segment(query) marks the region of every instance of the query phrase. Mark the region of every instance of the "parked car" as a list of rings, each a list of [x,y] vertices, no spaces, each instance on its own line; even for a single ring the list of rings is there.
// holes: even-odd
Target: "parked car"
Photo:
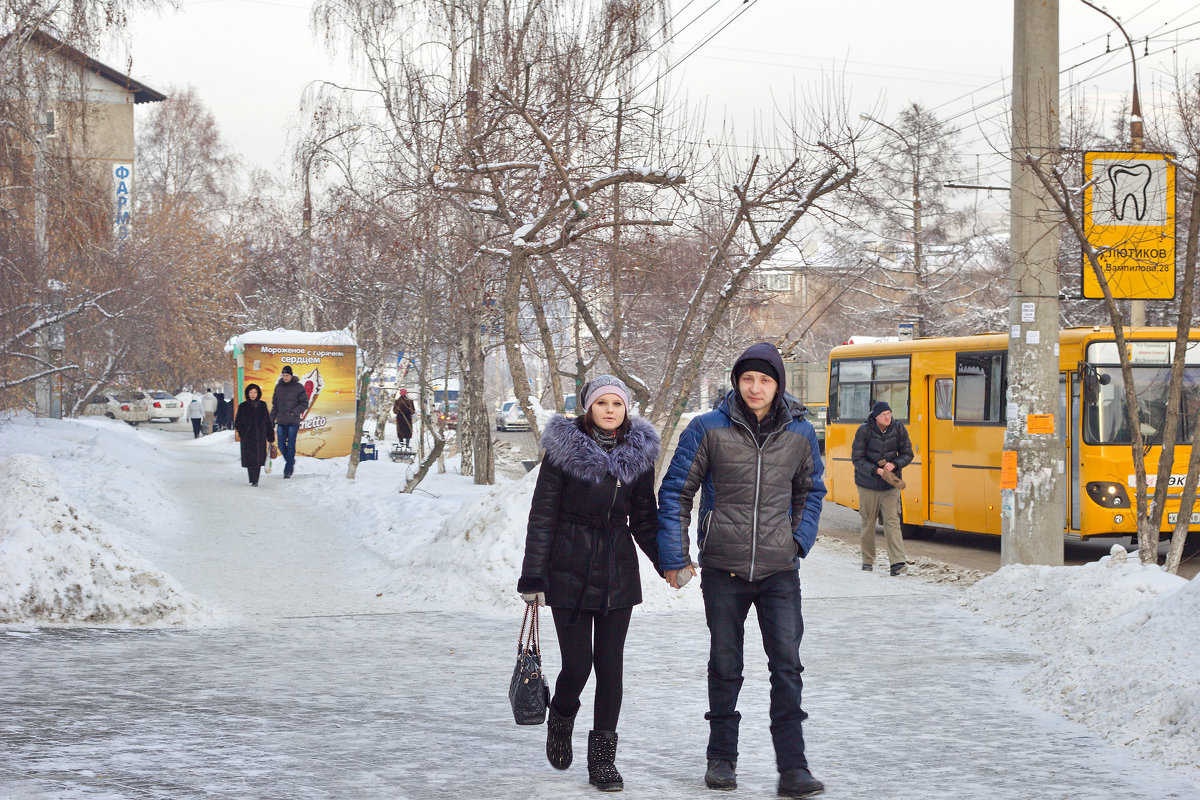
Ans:
[[[503,402],[496,414],[495,423],[497,431],[520,430],[528,431],[530,429],[528,421],[525,416],[516,399],[510,399]]]
[[[103,416],[124,421],[133,426],[149,420],[149,413],[144,401],[138,397],[130,390],[110,390],[97,393],[90,398],[83,411],[84,416]]]
[[[457,401],[450,401],[441,405],[438,414],[438,418],[441,425],[450,430],[456,430],[458,418],[458,405]]]
[[[129,390],[128,394],[142,404],[146,409],[149,421],[157,419],[171,421],[181,419],[184,413],[184,404],[168,392],[155,391]]]
[[[821,452],[825,451],[827,408],[826,404],[815,404],[807,406],[809,412],[806,418],[813,425]]]
[[[579,412],[576,394],[571,393],[564,396],[564,414],[567,416],[579,416]]]

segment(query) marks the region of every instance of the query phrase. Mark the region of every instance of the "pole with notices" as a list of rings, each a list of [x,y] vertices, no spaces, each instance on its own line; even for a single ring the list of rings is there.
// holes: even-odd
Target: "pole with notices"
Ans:
[[[1059,130],[1059,5],[1057,0],[1015,0],[1012,112],[1011,221],[1012,258],[1008,368],[1007,423],[1001,474],[1002,563],[1062,565],[1065,515],[1065,453],[1060,435],[1065,422],[1059,412],[1059,315],[1057,266],[1059,211],[1026,159],[1040,159],[1040,168],[1047,171],[1056,165]]]

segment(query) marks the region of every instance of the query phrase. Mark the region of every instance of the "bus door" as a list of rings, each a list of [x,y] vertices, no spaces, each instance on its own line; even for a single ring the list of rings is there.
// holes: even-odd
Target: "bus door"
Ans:
[[[1069,408],[1069,418],[1066,423],[1069,434],[1066,438],[1066,457],[1069,468],[1069,485],[1066,493],[1068,506],[1067,510],[1068,530],[1079,531],[1081,526],[1080,495],[1080,462],[1081,452],[1080,447],[1081,415],[1080,386],[1081,382],[1068,375],[1063,378],[1066,382],[1063,393],[1064,400],[1068,392],[1070,397]]]
[[[954,379],[952,375],[929,375],[927,379],[927,410],[928,430],[926,460],[928,475],[926,486],[928,505],[927,521],[954,527],[953,442],[954,427],[953,414],[953,395]]]

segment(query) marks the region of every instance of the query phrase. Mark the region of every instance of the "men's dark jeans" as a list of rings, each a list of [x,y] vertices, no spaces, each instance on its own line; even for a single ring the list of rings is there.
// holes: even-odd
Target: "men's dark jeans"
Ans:
[[[745,620],[752,605],[756,608],[770,673],[770,727],[779,771],[807,767],[802,725],[807,716],[801,706],[803,667],[798,654],[803,632],[800,583],[797,570],[788,570],[752,583],[715,568],[703,568],[701,572],[703,597],[711,641],[708,677],[710,735],[706,758],[736,761],[738,757],[738,729],[741,716],[736,709],[738,696],[743,682],[743,663]]]
[[[300,425],[288,425],[278,424],[277,429],[277,446],[285,461],[284,475],[291,475],[294,469],[296,453],[296,439]]]

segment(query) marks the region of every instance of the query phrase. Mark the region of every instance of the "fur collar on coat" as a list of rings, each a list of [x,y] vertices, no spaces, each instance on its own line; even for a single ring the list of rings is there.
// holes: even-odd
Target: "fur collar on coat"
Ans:
[[[574,419],[556,414],[548,423],[541,438],[541,444],[550,460],[572,478],[592,483],[600,483],[610,473],[626,484],[633,483],[640,475],[653,468],[658,457],[660,445],[659,436],[652,425],[639,417],[631,417],[629,434],[610,452],[606,452],[582,430]]]

